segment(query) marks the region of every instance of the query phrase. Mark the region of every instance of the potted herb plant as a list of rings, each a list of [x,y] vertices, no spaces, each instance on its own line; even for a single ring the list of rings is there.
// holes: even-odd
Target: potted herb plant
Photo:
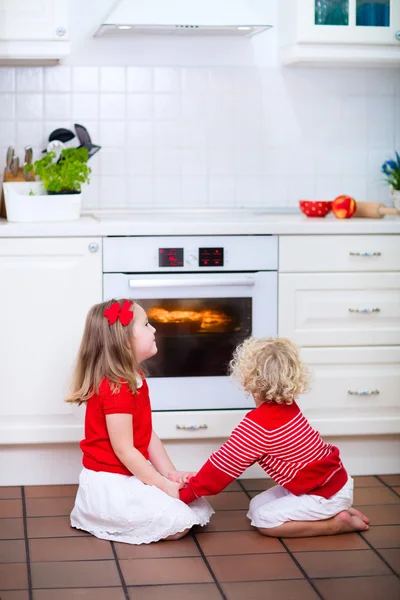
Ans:
[[[390,187],[393,200],[394,207],[400,210],[400,157],[398,152],[395,152],[396,161],[389,159],[383,164],[381,169],[384,175],[386,180]]]
[[[59,221],[76,220],[80,217],[82,184],[89,183],[91,170],[88,166],[88,150],[84,147],[77,148],[65,148],[58,152],[50,151],[42,158],[31,164],[25,165],[24,170],[28,172],[34,170],[35,177],[40,179],[34,182],[12,183],[3,183],[8,220],[16,222],[49,221]]]

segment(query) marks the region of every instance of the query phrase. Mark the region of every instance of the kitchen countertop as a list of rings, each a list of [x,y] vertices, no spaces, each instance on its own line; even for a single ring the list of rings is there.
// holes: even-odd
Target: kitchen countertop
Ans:
[[[371,234],[400,234],[400,217],[387,216],[381,219],[360,219],[356,218],[339,220],[332,215],[322,218],[308,218],[300,214],[284,214],[259,210],[236,210],[193,210],[183,211],[179,210],[145,211],[107,211],[83,215],[79,220],[59,223],[12,223],[0,218],[0,237],[63,237],[165,235],[233,235],[244,234],[304,235]]]

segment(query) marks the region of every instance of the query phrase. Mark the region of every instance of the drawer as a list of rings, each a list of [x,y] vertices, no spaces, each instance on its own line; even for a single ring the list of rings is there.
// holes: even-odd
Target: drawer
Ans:
[[[280,337],[289,337],[302,346],[343,346],[400,344],[400,273],[343,273],[339,274],[279,274],[279,320],[278,329]]]
[[[159,437],[164,440],[188,440],[228,438],[232,431],[252,408],[246,410],[203,411],[153,412],[152,417],[154,429]]]
[[[344,348],[304,348],[301,352],[302,358],[312,370],[312,390],[299,399],[299,405],[310,420],[324,435],[369,434],[391,434],[400,432],[400,346],[384,347]]]
[[[400,235],[368,235],[338,236],[279,236],[279,272],[324,272],[373,271],[400,271]]]

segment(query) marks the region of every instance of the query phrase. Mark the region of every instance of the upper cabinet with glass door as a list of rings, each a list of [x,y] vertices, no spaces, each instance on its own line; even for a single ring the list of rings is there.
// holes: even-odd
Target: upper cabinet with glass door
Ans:
[[[379,64],[389,64],[400,63],[400,0],[281,0],[279,4],[280,8],[279,29],[283,62],[287,64],[293,63],[326,62],[338,63],[347,62]]]

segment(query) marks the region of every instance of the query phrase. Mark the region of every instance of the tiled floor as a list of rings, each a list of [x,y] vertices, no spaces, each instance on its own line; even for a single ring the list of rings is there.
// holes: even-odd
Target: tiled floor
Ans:
[[[253,530],[245,516],[248,499],[271,484],[266,480],[243,480],[233,483],[229,490],[210,500],[217,511],[207,528],[200,528],[180,541],[134,546],[107,542],[70,528],[68,516],[73,504],[76,486],[0,487],[0,600],[219,600],[223,598],[227,600],[355,600],[398,600],[400,596],[400,476],[356,477],[355,504],[371,518],[371,528],[367,533],[315,538],[278,540],[265,538]]]

